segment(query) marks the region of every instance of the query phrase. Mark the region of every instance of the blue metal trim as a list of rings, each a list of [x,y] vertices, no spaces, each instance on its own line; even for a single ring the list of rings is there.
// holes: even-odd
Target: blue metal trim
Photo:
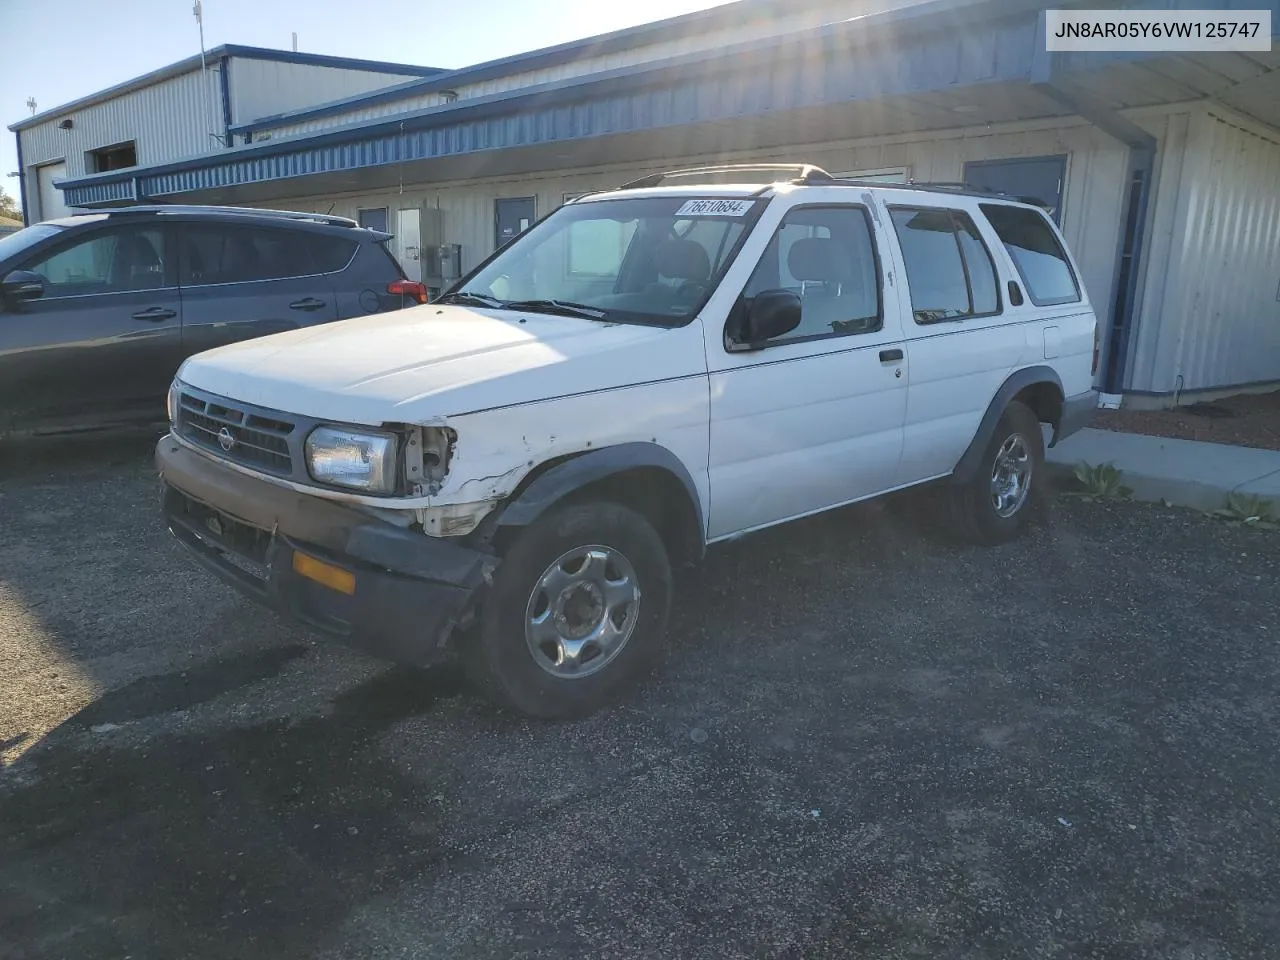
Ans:
[[[233,145],[233,135],[231,129],[233,118],[230,92],[229,73],[231,58],[224,55],[220,60],[220,90],[224,127],[224,145],[229,148]]]
[[[307,54],[237,45],[220,45],[207,52],[204,57],[204,62],[226,56],[239,56],[249,59],[273,60],[292,63],[428,77],[445,72],[441,69],[312,54]],[[200,55],[194,55],[83,97],[65,103],[8,126],[11,131],[26,129],[71,112],[200,68],[203,59]]]
[[[21,138],[21,132],[15,132],[18,172],[20,203],[24,224],[30,223],[26,185],[26,179],[27,173],[23,158]]]
[[[569,141],[876,97],[1028,78],[1035,20],[1026,16],[981,25],[993,38],[987,58],[968,57],[952,24],[927,33],[917,27],[888,43],[856,22],[832,25],[805,33],[804,41],[779,50],[775,44],[753,44],[577,78],[384,118],[295,139],[258,142],[223,153],[138,170],[149,193],[156,195],[559,141]],[[120,172],[83,177],[71,183],[75,188],[121,178]],[[866,44],[856,57],[850,55],[851,40]]]
[[[642,45],[691,34],[682,31],[685,26],[698,26],[700,33],[712,28],[712,22],[723,20],[725,25],[738,25],[755,12],[742,9],[747,3],[736,3],[595,37],[491,61],[298,110],[255,119],[235,126],[233,131],[239,133],[352,111],[360,108],[568,62]],[[838,21],[815,29],[819,30],[854,26],[856,34],[902,21],[925,19],[974,7],[991,7],[992,20],[1036,6],[1031,0],[1007,0],[1003,4],[992,0],[932,0],[928,2],[849,20],[842,12]],[[815,32],[813,27],[708,52],[721,59],[730,51],[777,46],[791,38],[799,39]],[[760,8],[795,13],[794,0],[759,2]],[[956,21],[951,26],[975,27],[968,21]],[[671,64],[687,58],[677,57],[661,62]],[[708,54],[690,54],[688,58],[702,58]],[[639,67],[653,67],[654,61]]]

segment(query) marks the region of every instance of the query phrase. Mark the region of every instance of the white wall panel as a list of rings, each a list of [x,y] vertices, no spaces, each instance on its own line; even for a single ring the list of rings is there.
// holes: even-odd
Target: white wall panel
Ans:
[[[1280,380],[1280,133],[1222,109],[1200,109],[1170,126],[1161,167],[1137,340],[1133,347],[1129,388],[1148,393],[1182,393]]]
[[[68,179],[87,175],[85,152],[134,139],[139,165],[159,163],[212,151],[220,146],[211,135],[224,133],[217,64],[213,62],[208,70],[187,73],[88,107],[73,110],[21,132],[23,163],[29,167],[65,157]],[[71,119],[71,128],[63,131],[58,125],[63,119]]]
[[[229,74],[233,123],[242,123],[263,117],[306,108],[414,80],[413,76],[267,60],[232,57]]]

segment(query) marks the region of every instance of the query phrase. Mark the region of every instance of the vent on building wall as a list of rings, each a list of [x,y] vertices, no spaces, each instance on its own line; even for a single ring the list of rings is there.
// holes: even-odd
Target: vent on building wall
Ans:
[[[69,130],[73,128],[73,120],[70,118],[65,118],[58,123],[59,129],[65,130]]]

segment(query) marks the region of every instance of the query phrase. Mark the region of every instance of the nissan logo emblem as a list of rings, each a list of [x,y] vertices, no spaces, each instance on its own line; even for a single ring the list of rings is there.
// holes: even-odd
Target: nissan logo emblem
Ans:
[[[217,435],[218,442],[223,451],[228,453],[235,447],[237,440],[228,427],[223,426],[219,431]]]

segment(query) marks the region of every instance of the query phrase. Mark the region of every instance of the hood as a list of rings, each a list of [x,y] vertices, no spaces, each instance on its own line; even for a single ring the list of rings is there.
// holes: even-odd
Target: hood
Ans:
[[[221,347],[189,358],[178,373],[184,383],[226,397],[288,413],[328,420],[373,425],[391,422],[423,423],[435,418],[660,380],[707,373],[700,323],[674,329],[598,322],[586,319],[428,304],[408,309],[294,330]]]

